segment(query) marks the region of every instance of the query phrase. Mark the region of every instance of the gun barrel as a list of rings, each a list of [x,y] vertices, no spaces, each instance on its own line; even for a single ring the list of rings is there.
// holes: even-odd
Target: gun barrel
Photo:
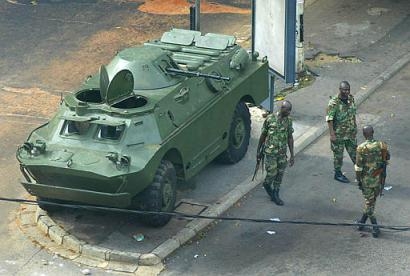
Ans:
[[[187,71],[174,68],[167,68],[166,71],[172,74],[178,74],[187,76],[198,77],[202,77],[214,79],[219,80],[224,80],[229,81],[230,79],[230,77],[226,77],[217,75],[208,74],[195,71]]]

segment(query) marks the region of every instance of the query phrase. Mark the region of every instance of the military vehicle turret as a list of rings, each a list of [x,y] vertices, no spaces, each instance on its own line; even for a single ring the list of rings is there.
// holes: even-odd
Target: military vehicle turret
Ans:
[[[17,157],[25,180],[21,183],[29,193],[43,200],[68,202],[155,211],[172,211],[176,200],[176,180],[188,180],[214,159],[227,163],[236,163],[245,155],[249,143],[251,122],[247,103],[258,104],[268,96],[268,64],[266,59],[259,60],[256,54],[251,54],[237,44],[234,36],[208,33],[204,35],[197,31],[174,29],[163,34],[160,40],[150,41],[139,47],[121,50],[107,66],[102,66],[99,73],[87,79],[78,91],[65,96],[57,112],[49,122],[33,130],[24,144],[17,149]],[[141,220],[152,226],[163,226],[169,221],[170,216],[152,214],[141,216]],[[46,209],[50,205],[42,205]]]

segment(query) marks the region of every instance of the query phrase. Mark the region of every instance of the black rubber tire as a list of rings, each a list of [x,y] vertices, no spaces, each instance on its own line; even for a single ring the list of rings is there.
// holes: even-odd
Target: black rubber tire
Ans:
[[[177,182],[176,171],[172,163],[167,160],[162,160],[155,174],[153,183],[148,187],[138,196],[140,200],[140,210],[170,212],[174,210],[176,198],[176,184]],[[145,214],[138,217],[140,221],[147,225],[155,227],[160,227],[166,225],[172,217],[171,215],[151,214]]]
[[[236,107],[233,116],[231,123],[228,137],[229,141],[228,148],[216,158],[216,161],[227,164],[232,164],[236,163],[242,159],[245,155],[247,151],[249,145],[251,125],[250,115],[249,110],[247,106],[244,102],[239,102]]]

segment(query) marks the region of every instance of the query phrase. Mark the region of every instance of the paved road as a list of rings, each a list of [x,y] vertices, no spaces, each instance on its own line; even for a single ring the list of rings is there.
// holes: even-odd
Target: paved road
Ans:
[[[170,257],[166,264],[167,270],[160,275],[313,275],[408,275],[410,271],[410,232],[391,232],[383,231],[379,239],[374,239],[369,232],[363,234],[349,227],[282,225],[275,225],[239,222],[219,222],[218,224]],[[329,136],[325,135],[296,157],[295,167],[289,169],[284,180],[282,197],[286,205],[280,208],[271,203],[260,185],[226,214],[230,216],[260,218],[279,218],[283,220],[305,220],[339,222],[351,222],[361,214],[362,200],[360,192],[354,183],[342,184],[333,180],[331,152],[329,146]],[[410,64],[372,95],[359,109],[359,127],[371,123],[375,128],[375,137],[389,142],[392,158],[386,185],[393,187],[390,191],[385,191],[385,196],[378,200],[376,210],[379,223],[390,225],[409,225],[410,217],[409,208],[410,185],[408,181],[408,170],[410,163],[410,141],[407,136],[410,131],[410,114],[407,109],[410,103],[408,83],[410,79]],[[344,169],[350,179],[354,179],[352,163],[346,161]],[[270,235],[266,232],[275,230],[276,234]],[[363,137],[359,136],[359,141],[363,141]]]

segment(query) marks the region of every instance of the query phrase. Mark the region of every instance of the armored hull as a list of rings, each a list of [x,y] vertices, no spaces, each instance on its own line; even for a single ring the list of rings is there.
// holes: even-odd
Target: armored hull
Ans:
[[[249,143],[250,129],[250,117],[247,104],[258,104],[268,96],[268,66],[266,60],[259,60],[237,45],[233,36],[210,34],[203,35],[199,32],[174,29],[165,33],[160,40],[148,42],[139,47],[125,49],[117,54],[107,66],[102,66],[99,73],[89,78],[77,92],[67,95],[62,102],[57,113],[48,123],[34,130],[16,153],[26,180],[22,184],[31,194],[43,199],[68,201],[106,206],[136,208],[144,210],[169,211],[174,208],[177,179],[188,180],[214,159],[227,163],[236,163],[245,155]],[[170,218],[166,216],[152,215],[141,219],[154,226],[164,225]]]

